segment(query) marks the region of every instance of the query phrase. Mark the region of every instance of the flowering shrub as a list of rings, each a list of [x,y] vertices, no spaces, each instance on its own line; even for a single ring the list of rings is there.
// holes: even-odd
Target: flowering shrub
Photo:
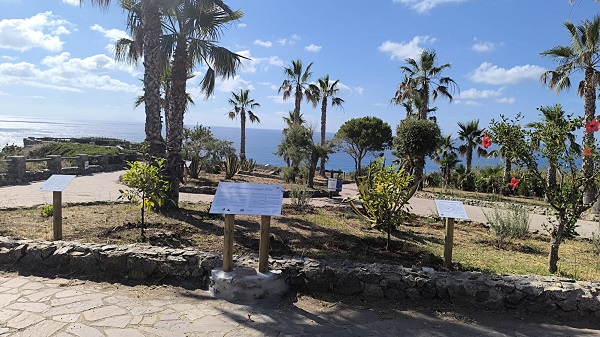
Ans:
[[[484,136],[482,138],[482,145],[485,149],[489,148],[492,144],[492,142],[491,138],[487,136],[487,131],[484,131]]]
[[[600,130],[600,123],[596,120],[595,119],[590,121],[585,124],[585,128],[586,132],[590,133],[591,132],[596,132]]]
[[[519,185],[520,180],[515,177],[512,177],[510,182],[510,186],[514,189],[517,189]]]

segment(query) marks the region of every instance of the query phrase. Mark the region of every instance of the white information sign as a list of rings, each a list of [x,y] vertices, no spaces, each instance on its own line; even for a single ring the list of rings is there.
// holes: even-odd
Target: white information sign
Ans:
[[[60,175],[54,174],[37,190],[42,191],[51,191],[62,192],[67,185],[77,176],[73,175]]]
[[[337,179],[335,178],[328,178],[328,191],[336,191],[337,185]]]
[[[464,207],[463,203],[459,201],[443,200],[435,200],[435,202],[439,216],[445,218],[464,219],[468,219],[468,216]]]
[[[284,187],[279,185],[242,183],[226,182],[220,182],[211,206],[209,213],[232,214],[257,215],[266,216],[280,216],[281,214]]]

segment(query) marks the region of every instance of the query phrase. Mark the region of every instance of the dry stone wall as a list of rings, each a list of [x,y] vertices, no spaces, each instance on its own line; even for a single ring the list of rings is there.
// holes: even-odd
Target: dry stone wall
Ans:
[[[441,272],[428,268],[407,268],[400,266],[380,264],[359,264],[347,260],[342,262],[318,260],[299,257],[278,257],[270,259],[270,268],[282,271],[286,280],[294,290],[311,293],[328,292],[370,298],[384,298],[394,301],[418,301],[422,299],[435,299],[457,304],[496,310],[508,310],[512,309],[565,316],[600,318],[600,283],[575,281],[567,278],[483,274],[478,272]],[[179,249],[160,247],[129,245],[124,246],[55,241],[26,240],[4,237],[0,237],[0,264],[2,268],[37,274],[69,274],[78,277],[124,280],[152,281],[168,279],[190,282],[199,288],[207,289],[212,269],[222,266],[222,255],[199,251],[191,248]],[[236,266],[255,267],[258,263],[256,256],[236,257],[234,261]]]

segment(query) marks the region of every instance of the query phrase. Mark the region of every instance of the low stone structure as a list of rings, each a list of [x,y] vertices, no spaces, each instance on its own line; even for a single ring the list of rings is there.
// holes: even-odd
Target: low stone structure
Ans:
[[[361,296],[367,298],[384,298],[394,301],[418,301],[422,299],[435,299],[457,304],[497,310],[511,310],[579,317],[600,318],[600,282],[582,282],[564,278],[485,274],[477,272],[441,272],[428,268],[408,268],[394,265],[376,264],[360,264],[349,261],[340,262],[308,259],[300,257],[278,257],[270,259],[270,270],[281,270],[286,283],[293,289],[303,292],[332,292],[344,295]],[[58,241],[54,242],[0,237],[0,264],[2,268],[37,274],[67,274],[79,277],[123,280],[157,280],[174,279],[193,283],[196,287],[208,289],[211,272],[222,265],[221,254],[202,252],[191,248],[179,249],[160,247],[130,245],[122,246]],[[234,265],[254,268],[257,264],[257,256],[235,257]]]

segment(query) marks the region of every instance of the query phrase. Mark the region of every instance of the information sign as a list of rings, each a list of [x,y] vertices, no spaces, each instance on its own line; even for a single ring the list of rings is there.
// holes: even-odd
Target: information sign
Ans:
[[[269,216],[280,216],[282,207],[284,187],[279,185],[242,183],[226,182],[220,182],[211,206],[209,213],[230,214],[256,215]]]
[[[54,174],[37,190],[42,191],[49,191],[62,192],[67,185],[77,176],[73,175],[62,175]]]
[[[435,200],[435,202],[439,216],[445,218],[464,219],[468,219],[468,216],[464,207],[463,203],[459,201],[443,200]]]
[[[337,178],[328,178],[328,183],[327,188],[328,186],[328,191],[336,191],[337,187]]]

